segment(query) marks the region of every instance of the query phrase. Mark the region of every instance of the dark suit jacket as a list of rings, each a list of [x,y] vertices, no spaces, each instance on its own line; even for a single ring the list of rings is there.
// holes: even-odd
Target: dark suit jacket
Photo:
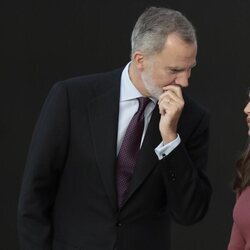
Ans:
[[[49,93],[34,132],[29,152],[21,189],[18,212],[18,226],[21,249],[30,250],[42,249],[69,250],[77,249],[88,250],[165,250],[170,249],[170,222],[172,218],[182,224],[188,225],[199,221],[204,215],[208,207],[211,193],[211,188],[208,180],[204,172],[207,160],[208,134],[208,113],[185,94],[185,106],[180,119],[178,131],[182,142],[167,156],[159,161],[153,149],[162,141],[158,126],[160,117],[157,106],[154,110],[139,156],[130,187],[128,198],[123,207],[119,210],[117,204],[115,178],[115,171],[119,98],[121,70],[112,72],[70,79],[56,84]]]

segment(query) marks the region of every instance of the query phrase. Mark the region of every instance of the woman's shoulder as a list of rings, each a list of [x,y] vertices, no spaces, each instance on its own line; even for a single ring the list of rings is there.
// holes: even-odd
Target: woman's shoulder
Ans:
[[[241,197],[243,195],[250,195],[250,186],[245,187],[243,190],[242,190],[240,194],[236,195],[239,197]]]
[[[248,186],[244,188],[241,192],[242,193],[239,193],[236,195],[237,203],[247,203],[245,202],[249,203],[250,206],[250,186]]]

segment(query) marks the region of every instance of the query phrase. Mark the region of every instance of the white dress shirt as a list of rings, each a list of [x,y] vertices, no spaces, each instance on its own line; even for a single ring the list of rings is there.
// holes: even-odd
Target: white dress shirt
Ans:
[[[142,95],[136,88],[132,82],[129,76],[129,67],[130,63],[128,63],[124,69],[121,76],[120,100],[119,109],[118,131],[117,142],[117,156],[119,151],[129,123],[132,118],[138,109],[139,103],[137,99],[138,97],[142,97]],[[170,152],[180,144],[180,138],[178,134],[177,137],[174,141],[164,145],[162,141],[155,149],[155,152],[160,160],[170,153]],[[151,101],[147,106],[144,111],[144,128],[142,137],[141,144],[142,145],[149,122],[156,104],[157,104],[157,100],[150,97]]]

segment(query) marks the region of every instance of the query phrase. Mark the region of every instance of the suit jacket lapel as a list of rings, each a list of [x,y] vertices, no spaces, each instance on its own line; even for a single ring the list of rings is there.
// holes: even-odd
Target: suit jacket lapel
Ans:
[[[119,109],[120,83],[120,75],[121,77],[120,70],[118,74],[117,72],[114,77],[108,81],[101,84],[107,88],[104,94],[99,88],[99,93],[97,97],[89,104],[89,111],[90,123],[96,158],[102,180],[107,194],[112,205],[114,209],[117,209],[116,187],[115,182],[115,162],[116,158],[117,138],[118,117]]]

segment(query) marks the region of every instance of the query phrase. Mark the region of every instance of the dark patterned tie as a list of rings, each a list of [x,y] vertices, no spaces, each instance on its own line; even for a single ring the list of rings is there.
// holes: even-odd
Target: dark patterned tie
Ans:
[[[144,112],[145,108],[150,101],[150,99],[146,97],[138,97],[139,105],[138,110],[133,117],[130,122],[127,128],[117,159],[116,181],[117,185],[117,190],[118,204],[120,208],[127,197],[127,193],[130,181],[131,180],[140,146],[143,131],[144,127]]]

